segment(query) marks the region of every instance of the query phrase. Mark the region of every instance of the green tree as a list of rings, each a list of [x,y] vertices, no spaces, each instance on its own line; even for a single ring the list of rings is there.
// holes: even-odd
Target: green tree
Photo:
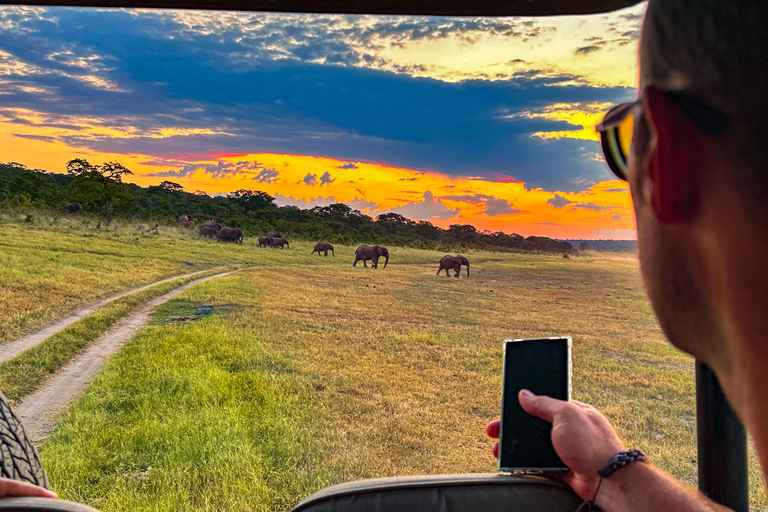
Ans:
[[[160,188],[162,188],[165,192],[172,193],[179,192],[183,191],[183,185],[170,181],[166,180],[160,184]]]
[[[72,159],[67,164],[67,173],[74,177],[69,186],[75,193],[89,201],[103,201],[104,207],[104,214],[108,223],[111,219],[111,206],[123,199],[134,199],[127,184],[122,182],[122,177],[126,175],[133,175],[132,171],[117,162],[109,162],[102,165],[94,165],[83,159]]]

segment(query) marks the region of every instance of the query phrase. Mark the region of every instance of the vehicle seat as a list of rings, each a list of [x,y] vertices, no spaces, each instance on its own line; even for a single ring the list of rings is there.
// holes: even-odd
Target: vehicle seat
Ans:
[[[27,497],[11,497],[7,498],[0,498],[0,512],[99,512],[99,511],[83,504],[58,499]]]
[[[492,473],[479,474],[413,476],[362,480],[335,485],[314,493],[296,506],[292,512],[459,512],[492,512],[496,511],[513,512],[574,512],[583,502],[568,486],[540,477],[515,476]]]

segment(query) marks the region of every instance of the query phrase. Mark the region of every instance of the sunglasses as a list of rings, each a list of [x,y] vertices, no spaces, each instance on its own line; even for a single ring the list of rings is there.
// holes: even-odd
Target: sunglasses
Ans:
[[[610,108],[606,113],[601,123],[596,126],[596,130],[600,135],[602,148],[605,160],[611,170],[619,179],[627,181],[627,164],[637,117],[642,114],[642,108],[640,100],[631,102],[618,104]],[[726,115],[716,110],[700,100],[685,93],[677,91],[665,91],[665,95],[669,101],[679,107],[701,132],[710,136],[721,135],[727,129],[729,120]]]

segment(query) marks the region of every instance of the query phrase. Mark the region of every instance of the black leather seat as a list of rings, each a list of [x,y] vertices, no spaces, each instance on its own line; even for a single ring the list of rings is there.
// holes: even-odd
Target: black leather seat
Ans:
[[[541,477],[523,477],[489,473],[485,474],[472,474],[415,476],[362,480],[335,485],[314,493],[296,506],[292,512],[473,512],[575,512],[583,501],[569,487]]]

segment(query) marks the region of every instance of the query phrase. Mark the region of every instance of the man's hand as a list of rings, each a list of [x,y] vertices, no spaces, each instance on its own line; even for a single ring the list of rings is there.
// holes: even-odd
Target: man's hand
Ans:
[[[58,498],[56,493],[30,483],[13,480],[4,478],[0,478],[0,498],[5,497],[33,497]]]
[[[527,413],[553,423],[552,438],[553,446],[562,460],[572,470],[563,478],[577,494],[586,500],[592,499],[599,479],[597,472],[603,468],[615,454],[625,448],[606,418],[594,408],[579,402],[567,402],[544,396],[537,396],[524,389],[518,397],[521,405]],[[500,422],[496,419],[485,428],[489,436],[498,438]],[[494,456],[498,457],[498,442],[493,449]]]

